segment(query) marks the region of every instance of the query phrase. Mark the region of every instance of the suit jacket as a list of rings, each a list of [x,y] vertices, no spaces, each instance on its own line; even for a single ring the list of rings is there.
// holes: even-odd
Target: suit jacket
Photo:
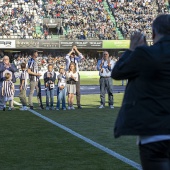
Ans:
[[[118,137],[122,135],[153,135],[170,134],[170,36],[166,36],[159,40],[158,42],[151,46],[143,46],[136,48],[134,52],[127,50],[116,64],[112,71],[111,77],[118,80],[123,79],[128,79],[128,83],[125,92],[123,101],[117,119],[115,123],[114,132],[115,137]]]
[[[16,81],[16,79],[14,73],[17,72],[17,69],[15,65],[13,64],[10,65],[12,66],[8,68],[8,69],[4,67],[4,63],[2,62],[0,62],[0,81],[3,81],[3,72],[6,70],[10,70],[8,71],[12,72],[12,79],[11,79],[14,84]]]

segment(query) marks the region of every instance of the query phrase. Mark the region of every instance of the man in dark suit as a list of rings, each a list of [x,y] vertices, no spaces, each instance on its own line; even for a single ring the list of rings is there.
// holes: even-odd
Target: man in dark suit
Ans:
[[[146,43],[145,36],[139,32],[134,33],[131,37],[130,49],[123,54],[113,69],[111,77],[117,80],[128,79],[128,83],[126,88],[122,106],[115,124],[114,133],[116,138],[122,135],[138,135],[139,139],[138,141],[142,166],[144,170],[170,170],[170,14],[164,14],[157,17],[153,22],[152,28],[153,30],[153,46],[147,46]]]

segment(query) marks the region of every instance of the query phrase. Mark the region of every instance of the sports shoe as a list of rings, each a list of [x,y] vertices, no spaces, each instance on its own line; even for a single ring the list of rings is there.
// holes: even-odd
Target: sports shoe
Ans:
[[[3,107],[3,111],[5,111],[5,109],[7,108]]]
[[[44,110],[42,109],[44,109],[43,105],[40,105],[40,109]]]
[[[51,110],[55,110],[53,106],[52,105]]]
[[[70,109],[74,110],[75,109],[74,106],[70,106],[72,107]]]
[[[72,107],[68,106],[68,110],[72,109],[70,108]]]
[[[102,105],[100,105],[99,108],[100,109],[104,108],[104,106]]]
[[[110,109],[114,109],[114,106],[112,105],[110,105]]]
[[[63,110],[66,110],[66,108],[63,108]]]
[[[56,108],[56,110],[59,110],[59,108]]]
[[[28,107],[26,106],[24,106],[24,110],[28,110]]]
[[[33,110],[34,110],[33,106],[30,106],[30,109]]]
[[[21,106],[23,107],[19,109],[22,111],[28,110],[27,106]]]
[[[46,110],[49,110],[49,107],[46,107]]]
[[[78,109],[82,109],[82,106],[80,105],[79,104]]]
[[[13,109],[10,107],[9,106],[8,111],[11,111]]]

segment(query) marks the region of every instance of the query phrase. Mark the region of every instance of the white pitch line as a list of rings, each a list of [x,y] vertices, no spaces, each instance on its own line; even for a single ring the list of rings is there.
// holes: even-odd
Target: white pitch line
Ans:
[[[35,115],[39,117],[56,126],[66,131],[74,136],[77,136],[75,137],[79,138],[95,147],[105,152],[114,157],[131,166],[137,169],[138,170],[142,170],[142,169],[141,165],[123,156],[108,148],[107,148],[104,146],[84,136],[83,136],[80,134],[63,125],[58,123],[51,119],[33,110],[29,109],[28,111],[29,111]],[[15,101],[14,102],[15,104],[20,105],[21,105],[21,104]]]

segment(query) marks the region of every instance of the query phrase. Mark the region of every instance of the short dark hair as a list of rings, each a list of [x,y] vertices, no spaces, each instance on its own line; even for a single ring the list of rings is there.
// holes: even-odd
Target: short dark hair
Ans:
[[[21,63],[21,69],[26,68],[26,63]]]
[[[33,55],[37,52],[39,51],[37,50],[32,50],[31,56],[32,55]]]
[[[166,35],[170,35],[170,14],[161,14],[157,16],[157,17],[153,22],[152,27],[153,31],[159,34]]]
[[[53,64],[48,64],[48,67],[51,66],[53,67]]]

